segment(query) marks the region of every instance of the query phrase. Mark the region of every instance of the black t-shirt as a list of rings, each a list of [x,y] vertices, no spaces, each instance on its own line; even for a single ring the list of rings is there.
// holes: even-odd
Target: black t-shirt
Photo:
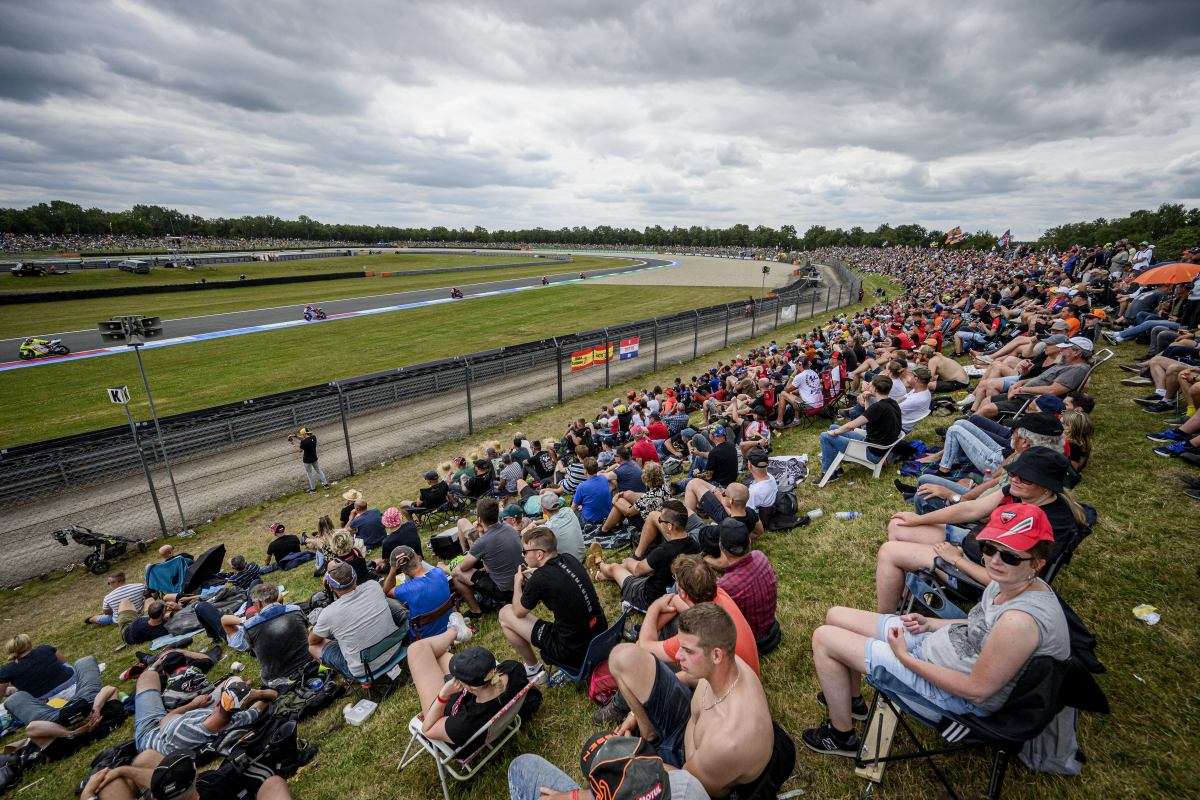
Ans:
[[[467,479],[465,486],[465,490],[470,497],[478,497],[487,493],[491,488],[491,479],[490,474],[486,473],[481,475],[477,473]]]
[[[299,553],[301,549],[299,539],[294,535],[285,534],[276,538],[268,545],[267,552],[268,559],[273,558],[278,562],[288,555],[295,553]]]
[[[861,364],[863,362],[867,359],[867,354],[866,349],[860,346],[853,348],[853,352],[857,362]]]
[[[246,626],[245,635],[260,665],[262,680],[269,681],[294,675],[313,661],[307,645],[307,619],[301,610],[279,611],[283,607],[274,604],[264,609],[264,620]]]
[[[56,647],[48,645],[39,645],[16,661],[5,663],[0,669],[0,683],[7,683],[20,691],[24,691],[36,698],[65,683],[71,679],[73,674],[72,669],[58,662]]]
[[[298,445],[303,453],[302,459],[303,463],[313,463],[317,462],[316,447],[317,444],[315,434],[307,437],[303,438],[298,441]]]
[[[149,617],[139,617],[132,622],[125,632],[123,637],[126,643],[133,645],[154,640],[169,633],[164,625],[151,625]]]
[[[563,650],[576,655],[581,666],[591,640],[608,628],[607,619],[591,581],[587,576],[582,564],[571,554],[561,553],[535,571],[527,580],[523,589],[521,604],[526,610],[532,610],[541,602],[554,614],[552,631]]]
[[[1053,531],[1056,546],[1055,553],[1070,540],[1077,528],[1077,523],[1068,503],[1060,494],[1054,501],[1046,505],[1040,506],[1041,510],[1045,513]],[[1014,503],[1022,501],[1011,496],[1009,485],[1002,490],[1005,498]]]
[[[675,557],[682,554],[696,554],[702,552],[699,544],[688,535],[678,539],[666,540],[647,555],[646,562],[654,571],[646,583],[644,591],[646,602],[651,603],[666,593],[667,588],[675,582],[671,569],[671,564]]]
[[[554,471],[554,463],[552,454],[549,451],[541,450],[531,455],[530,461],[534,470],[540,479],[548,478],[552,476]]]
[[[411,521],[407,521],[394,531],[388,534],[381,544],[381,556],[385,559],[389,559],[393,550],[399,546],[407,546],[413,549],[419,556],[423,558],[422,544],[417,524]]]
[[[848,372],[851,372],[856,369],[859,363],[859,359],[855,351],[847,348],[841,351],[842,360]]]
[[[896,401],[889,398],[884,398],[868,406],[863,414],[867,418],[866,433],[866,442],[871,445],[870,450],[874,455],[882,455],[892,443],[898,439],[901,433],[901,411]]]
[[[350,553],[338,555],[338,558],[348,564],[354,569],[357,581],[360,585],[372,579],[371,575],[367,568],[367,563],[364,557],[357,548],[351,548]]]
[[[668,441],[671,447],[680,454],[679,458],[686,458],[690,453],[690,449],[687,440],[684,439],[681,434],[674,434]]]
[[[735,482],[738,471],[737,447],[727,440],[715,446],[708,455],[706,470],[712,472],[712,481],[722,486],[727,486]]]
[[[353,503],[343,506],[340,515],[341,527],[345,528],[348,523],[350,515],[354,509]]]
[[[468,742],[473,735],[521,691],[529,683],[523,664],[515,660],[507,660],[498,665],[497,672],[508,676],[507,686],[496,698],[483,703],[477,702],[474,694],[464,691],[452,696],[446,704],[444,713],[447,719],[445,724],[446,732],[455,747],[460,747]],[[486,736],[479,736],[475,741],[476,749],[484,744]]]
[[[419,498],[423,507],[429,509],[436,509],[446,502],[448,491],[448,487],[445,482],[440,481],[434,485],[420,489],[419,494]]]

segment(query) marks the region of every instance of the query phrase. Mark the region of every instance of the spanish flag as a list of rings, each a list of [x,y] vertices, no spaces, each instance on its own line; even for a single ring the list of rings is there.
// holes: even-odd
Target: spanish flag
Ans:
[[[594,348],[592,363],[599,364],[612,360],[614,346],[611,342],[606,349],[604,346],[598,346]]]
[[[571,370],[576,371],[593,365],[593,349],[577,351],[571,353]]]

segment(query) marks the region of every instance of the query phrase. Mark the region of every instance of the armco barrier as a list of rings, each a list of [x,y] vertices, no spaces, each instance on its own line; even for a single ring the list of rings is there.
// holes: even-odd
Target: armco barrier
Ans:
[[[164,439],[159,441],[149,420],[137,422],[135,435],[126,425],[0,451],[0,585],[12,585],[73,561],[81,561],[86,551],[79,546],[61,547],[48,536],[51,531],[74,524],[117,535],[151,539],[163,534],[141,463],[147,463],[169,533],[181,530],[163,465],[163,447],[169,455],[187,521],[191,526],[232,510],[298,490],[304,481],[298,454],[283,439],[303,426],[317,432],[321,466],[332,481],[354,474],[366,464],[378,464],[464,436],[524,414],[753,338],[856,301],[859,280],[837,262],[831,264],[846,283],[836,286],[791,285],[764,299],[725,304],[362,376],[159,419]],[[611,345],[613,359],[572,371],[572,353],[604,353]],[[637,357],[620,359],[621,343],[638,340]]]

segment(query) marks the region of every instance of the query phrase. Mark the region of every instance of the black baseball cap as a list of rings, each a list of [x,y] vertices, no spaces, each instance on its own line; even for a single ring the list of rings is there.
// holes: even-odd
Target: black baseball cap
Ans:
[[[1068,458],[1062,453],[1040,446],[1035,446],[1027,449],[1006,467],[1007,472],[1056,493],[1062,493],[1063,481],[1069,466]]]
[[[583,748],[580,758],[581,772],[587,781],[595,797],[607,800],[637,800],[641,798],[660,798],[670,796],[669,778],[656,749],[640,737],[618,736],[611,732],[600,732],[588,739]]]
[[[728,516],[718,524],[720,548],[730,555],[735,556],[743,556],[749,552],[751,545],[749,533],[745,524],[736,518]]]
[[[166,755],[154,770],[151,778],[150,789],[153,800],[183,800],[192,794],[198,773],[193,750],[177,750]]]
[[[491,676],[495,669],[496,661],[493,654],[485,648],[478,646],[474,646],[452,657],[449,664],[449,673],[468,687],[481,687]]]
[[[769,464],[769,459],[767,451],[760,448],[754,448],[747,453],[746,458],[748,464],[759,467],[765,467]]]
[[[430,470],[423,473],[423,478],[428,481],[433,481],[438,480],[439,476],[435,470]]]
[[[1003,424],[1011,428],[1022,428],[1032,433],[1048,436],[1055,436],[1063,434],[1063,424],[1058,418],[1050,414],[1038,412],[1026,414],[1019,417],[1005,419]]]

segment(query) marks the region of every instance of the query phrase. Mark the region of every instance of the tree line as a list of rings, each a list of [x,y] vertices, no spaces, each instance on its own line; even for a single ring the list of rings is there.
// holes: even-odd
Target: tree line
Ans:
[[[936,241],[942,247],[947,233],[915,224],[897,225],[881,224],[873,232],[856,225],[847,230],[813,225],[800,237],[792,224],[776,228],[738,224],[727,228],[646,226],[643,230],[605,225],[489,231],[483,226],[414,228],[323,223],[303,215],[292,221],[269,215],[206,218],[155,205],[137,205],[126,211],[106,211],[57,200],[20,209],[0,209],[0,232],[36,235],[201,236],[219,238],[269,238],[370,243],[412,241],[478,244],[517,242],[574,245],[640,246],[648,249],[673,247],[811,250],[828,246],[862,246],[903,245],[926,248]],[[1135,242],[1146,240],[1157,244],[1159,261],[1177,257],[1182,250],[1200,245],[1200,209],[1186,210],[1182,204],[1164,204],[1156,211],[1135,211],[1127,217],[1066,224],[1047,229],[1034,244],[1065,250],[1076,244],[1092,246],[1127,238]],[[1000,238],[989,230],[973,232],[950,249],[990,249]]]

